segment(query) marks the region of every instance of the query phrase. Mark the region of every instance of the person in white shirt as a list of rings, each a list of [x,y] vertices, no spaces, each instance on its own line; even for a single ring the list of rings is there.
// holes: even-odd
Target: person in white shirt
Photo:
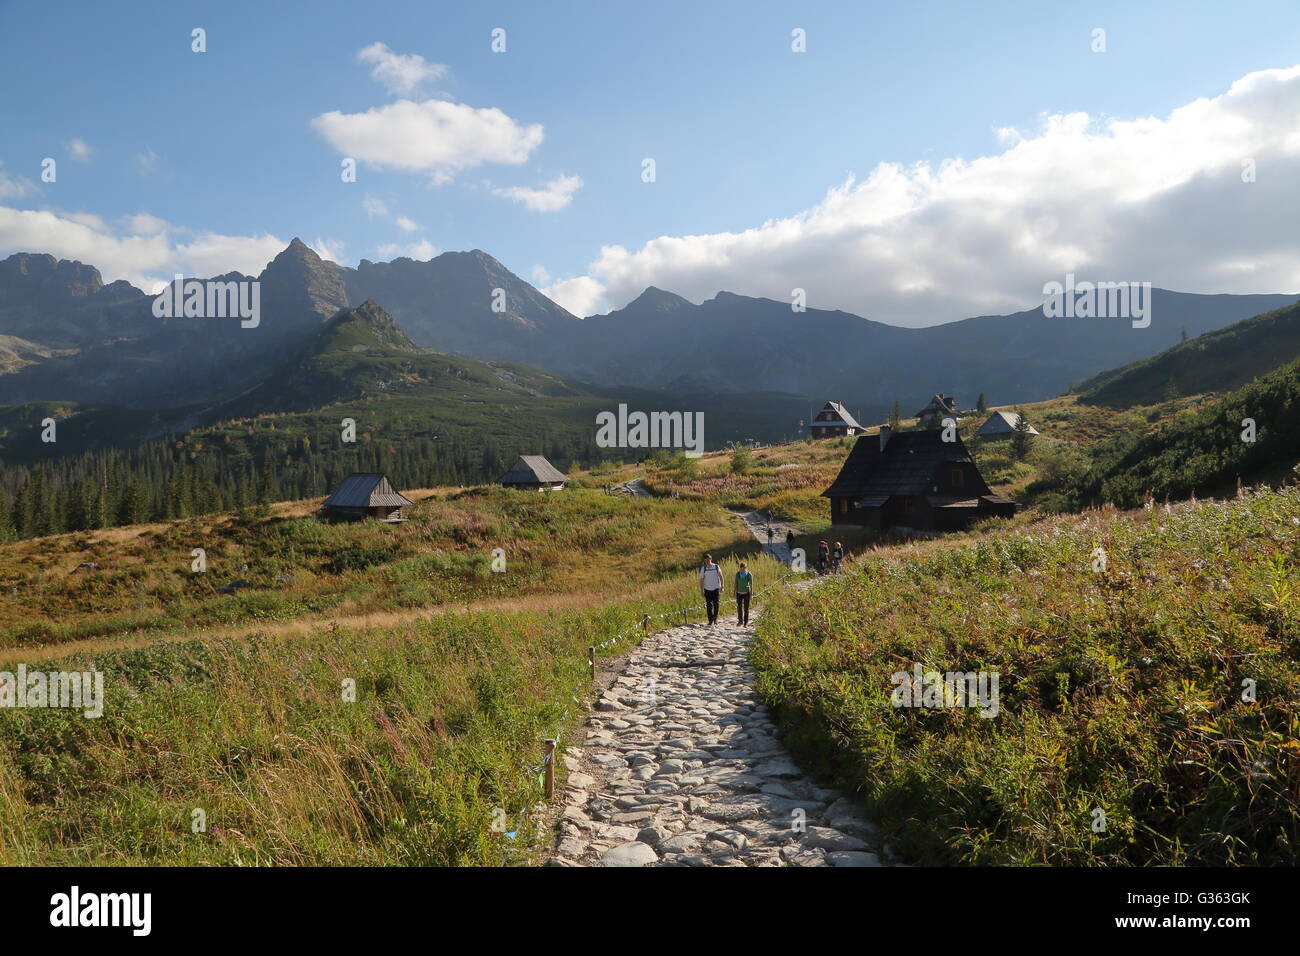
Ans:
[[[716,623],[718,616],[723,583],[721,568],[714,563],[711,554],[706,554],[703,565],[700,571],[700,579],[701,587],[706,604],[708,622],[711,626]]]

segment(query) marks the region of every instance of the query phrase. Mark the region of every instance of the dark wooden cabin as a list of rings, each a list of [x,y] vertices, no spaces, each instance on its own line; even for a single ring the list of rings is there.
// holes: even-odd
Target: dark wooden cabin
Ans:
[[[385,475],[378,473],[352,473],[343,480],[333,494],[324,501],[321,507],[322,517],[333,520],[358,520],[368,518],[390,523],[405,521],[403,508],[413,506],[412,502],[396,491]]]
[[[942,430],[925,430],[893,433],[887,426],[877,435],[859,437],[833,484],[821,494],[830,499],[832,523],[883,531],[892,527],[939,531],[962,530],[978,519],[1014,516],[1016,508],[1014,501],[992,493],[960,439],[945,443]]]
[[[927,406],[916,413],[919,425],[926,427],[940,427],[944,418],[951,418],[956,421],[960,421],[958,406],[954,397],[940,393],[936,393]]]

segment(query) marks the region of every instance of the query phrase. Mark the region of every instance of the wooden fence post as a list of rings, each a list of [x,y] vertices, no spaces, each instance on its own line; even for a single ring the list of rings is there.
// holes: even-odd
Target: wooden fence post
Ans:
[[[554,763],[557,740],[548,738],[545,742],[546,746],[546,755],[544,769],[544,790],[547,800],[552,799],[554,794]]]
[[[650,618],[648,614],[643,616],[642,625],[643,635],[648,635],[649,629],[649,624]]]
[[[594,646],[590,646],[588,650],[589,674],[590,678],[594,681],[596,674],[596,649]]]

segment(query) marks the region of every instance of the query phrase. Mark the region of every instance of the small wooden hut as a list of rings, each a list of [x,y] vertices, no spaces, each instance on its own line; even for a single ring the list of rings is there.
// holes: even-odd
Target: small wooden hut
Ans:
[[[403,509],[414,504],[395,489],[383,473],[352,473],[346,477],[321,506],[322,517],[332,520],[357,520],[369,518],[389,523],[396,523],[405,520]]]
[[[555,491],[562,490],[568,477],[551,465],[545,457],[538,455],[526,455],[519,457],[507,472],[498,479],[498,483],[505,487],[523,490],[544,491]]]

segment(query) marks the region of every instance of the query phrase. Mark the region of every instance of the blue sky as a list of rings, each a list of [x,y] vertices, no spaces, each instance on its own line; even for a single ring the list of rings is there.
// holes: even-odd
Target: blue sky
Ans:
[[[1143,272],[1125,277],[1198,291],[1278,291],[1298,273],[1291,258],[1261,273],[1220,261],[1217,271],[1134,259],[1133,250],[1163,241],[1161,232],[1107,248],[1062,253],[1100,231],[1049,206],[1068,201],[1070,169],[1058,194],[1016,200],[1014,216],[1054,220],[1034,268],[1022,275],[991,260],[972,273],[958,261],[888,286],[889,263],[907,273],[972,220],[954,221],[954,205],[996,206],[1002,190],[985,180],[976,194],[931,196],[900,211],[907,236],[872,217],[918,187],[915,165],[1001,156],[1013,142],[999,128],[1041,136],[1048,118],[1086,112],[1091,136],[1117,138],[1097,124],[1169,115],[1201,98],[1222,97],[1241,77],[1300,63],[1300,5],[1289,3],[1188,4],[918,3],[422,3],[0,3],[0,86],[0,205],[34,215],[0,219],[0,252],[43,251],[93,262],[107,274],[144,282],[178,268],[248,268],[275,243],[297,235],[348,265],[403,253],[482,248],[581,313],[620,305],[651,281],[699,300],[720,289],[785,296],[807,259],[809,303],[919,325],[1031,302],[1041,275],[1054,276],[1061,266]],[[335,111],[348,119],[399,101],[459,103],[468,111],[500,110],[515,141],[483,156],[468,142],[465,165],[399,168],[362,160],[357,183],[339,182],[340,148],[312,120]],[[859,188],[884,163],[905,171],[896,191],[857,196],[857,232],[836,221],[837,246],[805,237],[759,250],[742,248],[745,232],[783,221],[791,232],[851,176]],[[390,57],[420,57],[428,79],[404,91],[370,75],[381,55],[361,61],[359,51],[378,42]],[[538,189],[558,181],[572,188],[568,204],[541,211],[493,190]],[[872,260],[871,285],[853,283],[854,258],[836,258],[846,245]],[[936,285],[962,285],[996,270],[983,293],[938,295]],[[1243,156],[1272,146],[1290,163],[1291,145],[1270,141],[1242,145]],[[1183,177],[1195,182],[1229,161],[1219,154]],[[1164,152],[1210,150],[1171,133]],[[1141,186],[1142,201],[1168,207],[1173,196]],[[42,158],[58,160],[57,182],[40,182]],[[207,53],[190,52],[194,27],[206,29]],[[791,52],[793,28],[807,30],[807,53]],[[492,53],[490,33],[506,30],[506,53]],[[656,160],[656,182],[640,178],[645,156]],[[1132,184],[1121,177],[1104,188],[1121,198]],[[1097,27],[1106,30],[1104,54],[1091,49]],[[1289,96],[1295,84],[1285,75],[1272,83]],[[1014,163],[999,174],[1016,189]]]

